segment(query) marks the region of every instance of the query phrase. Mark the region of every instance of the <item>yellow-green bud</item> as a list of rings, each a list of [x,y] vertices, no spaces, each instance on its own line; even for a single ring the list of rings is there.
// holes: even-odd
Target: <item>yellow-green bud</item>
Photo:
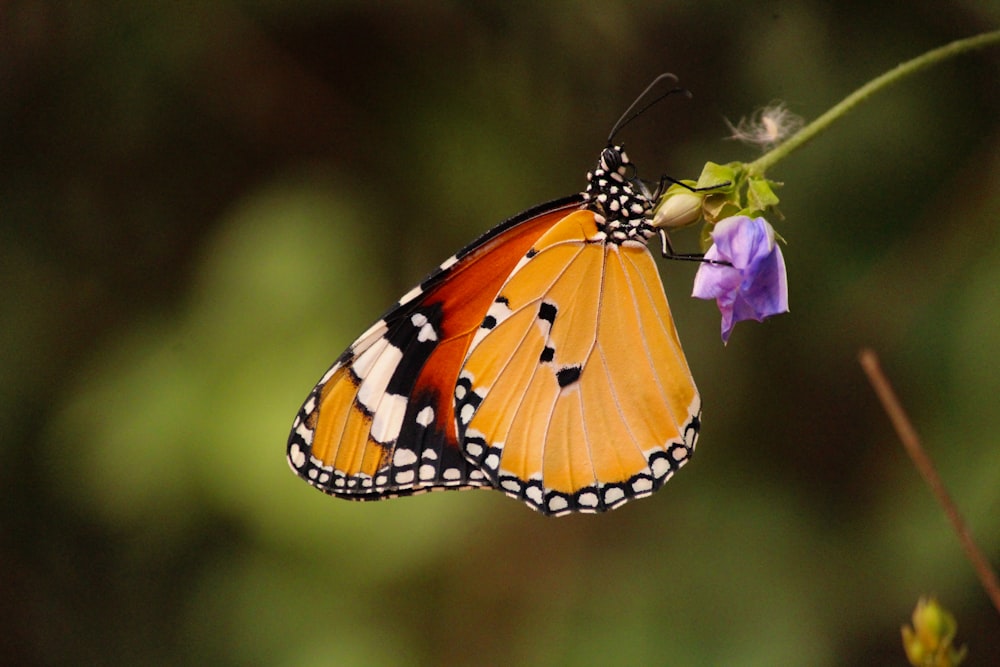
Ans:
[[[703,200],[703,194],[679,188],[673,195],[668,191],[655,211],[651,224],[655,227],[662,229],[675,229],[689,225],[700,219]]]
[[[912,616],[913,627],[904,625],[901,629],[904,648],[909,662],[915,667],[957,667],[965,658],[966,648],[955,649],[952,643],[957,631],[957,624],[952,614],[945,609],[933,598],[928,599],[920,598]]]

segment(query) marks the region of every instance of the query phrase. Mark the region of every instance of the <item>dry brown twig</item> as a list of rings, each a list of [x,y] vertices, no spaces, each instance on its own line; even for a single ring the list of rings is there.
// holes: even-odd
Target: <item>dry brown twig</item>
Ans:
[[[1000,614],[1000,585],[995,572],[975,541],[929,457],[923,448],[918,435],[882,369],[874,350],[863,348],[859,354],[859,361],[891,421],[908,455],[929,486],[935,497],[942,506],[979,578],[982,585],[996,609]]]

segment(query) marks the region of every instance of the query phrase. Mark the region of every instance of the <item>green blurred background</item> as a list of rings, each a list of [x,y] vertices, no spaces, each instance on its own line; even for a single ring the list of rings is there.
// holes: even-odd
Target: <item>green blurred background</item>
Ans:
[[[830,3],[813,1],[610,3],[337,3],[302,1],[196,3],[7,2],[0,4],[0,269],[2,280],[0,662],[7,664],[424,665],[795,665],[904,664],[898,634],[920,594],[935,593],[954,611],[973,666],[1000,662],[1000,624],[938,507],[903,453],[855,360],[859,346],[876,347],[967,520],[994,563],[1000,563],[1000,244],[1000,56],[995,49],[952,61],[876,97],[778,168],[792,312],[761,325],[742,324],[724,349],[714,305],[688,299],[695,267],[662,261],[663,279],[705,404],[698,456],[662,492],[607,515],[547,519],[494,492],[444,493],[369,505],[329,499],[295,478],[284,462],[286,431],[311,385],[350,341],[438,262],[491,225],[534,204],[578,191],[616,118],[655,74],[672,70],[695,97],[661,103],[620,134],[644,177],[695,178],[705,161],[753,160],[755,151],[725,139],[726,124],[777,98],[810,120],[872,77],[926,50],[1000,25],[997,2]],[[674,236],[679,248],[695,250],[696,232]]]

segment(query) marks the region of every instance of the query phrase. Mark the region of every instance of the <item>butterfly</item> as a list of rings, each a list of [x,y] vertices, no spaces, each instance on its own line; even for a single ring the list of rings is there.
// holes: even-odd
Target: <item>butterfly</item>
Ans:
[[[617,130],[651,104],[628,117],[635,105],[667,75],[660,75],[616,123],[583,192],[537,206],[497,225],[441,264],[350,345],[315,385],[296,415],[286,449],[292,471],[323,492],[350,500],[377,500],[443,489],[494,488],[546,515],[603,512],[654,492],[692,457],[700,425],[701,402],[680,343],[648,241],[659,231],[649,224],[656,196],[637,174],[622,146],[612,143]]]

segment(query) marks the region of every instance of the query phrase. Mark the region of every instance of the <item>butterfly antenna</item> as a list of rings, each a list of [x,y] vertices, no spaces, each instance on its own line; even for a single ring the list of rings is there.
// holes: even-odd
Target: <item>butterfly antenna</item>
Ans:
[[[614,125],[608,137],[608,145],[612,143],[615,135],[632,121],[653,106],[671,94],[681,93],[690,98],[690,92],[684,88],[676,87],[670,88],[649,100],[643,104],[645,98],[650,95],[652,91],[664,81],[669,81],[677,84],[678,78],[670,73],[663,73],[656,77],[626,110]]]

